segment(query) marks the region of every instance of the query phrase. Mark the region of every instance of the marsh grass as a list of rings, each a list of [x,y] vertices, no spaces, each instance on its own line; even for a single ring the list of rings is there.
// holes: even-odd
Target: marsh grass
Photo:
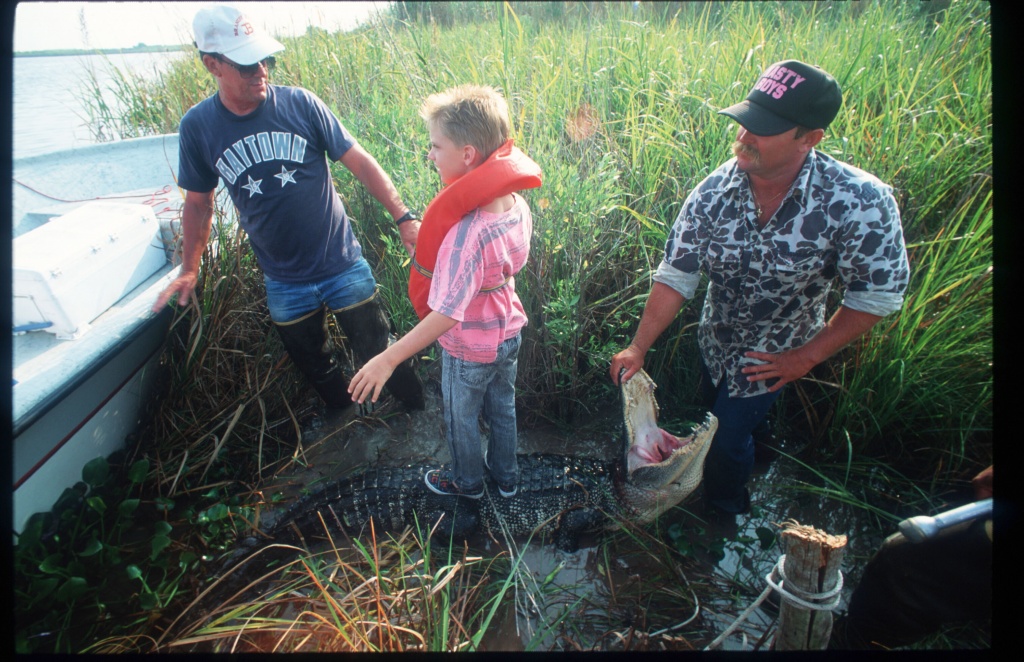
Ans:
[[[657,526],[646,528],[627,521],[620,521],[617,528],[604,534],[595,552],[588,561],[586,579],[575,584],[565,581],[557,568],[535,586],[535,610],[547,624],[535,633],[529,650],[559,650],[577,652],[695,650],[706,637],[701,602],[694,591],[694,585],[704,579],[698,572],[690,575],[662,531]]]
[[[314,29],[288,39],[273,82],[306,87],[321,97],[392,177],[408,204],[423,210],[440,185],[425,157],[428,133],[416,111],[425,95],[452,85],[471,82],[499,86],[510,101],[514,139],[545,171],[544,187],[524,193],[534,213],[535,232],[530,261],[516,282],[529,318],[519,362],[519,408],[524,425],[544,420],[571,427],[617,399],[607,375],[608,359],[632,337],[672,222],[686,194],[728,156],[735,127],[716,111],[741,99],[766,65],[789,57],[815,62],[836,75],[845,92],[845,107],[819,148],[894,185],[911,257],[912,280],[904,308],[799,383],[780,400],[779,417],[787,437],[811,442],[812,454],[836,467],[859,467],[862,458],[890,477],[937,487],[968,478],[992,459],[992,98],[988,7],[978,0],[955,0],[937,14],[916,3],[694,2],[632,3],[400,3],[392,13],[352,32],[337,35]],[[175,507],[199,495],[245,492],[258,504],[262,479],[303,458],[300,429],[316,398],[298,378],[270,329],[259,272],[244,234],[225,222],[204,258],[197,298],[179,311],[164,358],[172,379],[156,422],[135,452],[152,460],[155,494],[177,518]],[[126,137],[174,130],[184,111],[215,91],[212,79],[192,53],[153,83],[121,76],[116,85],[128,111],[95,104],[93,121]],[[415,316],[405,294],[409,262],[390,218],[340,164],[332,171],[400,334],[413,327]],[[697,383],[696,302],[689,302],[647,358],[666,414],[691,406]],[[287,570],[321,605],[295,626],[310,642],[385,647],[380,626],[364,639],[344,640],[332,600],[320,590],[330,577],[313,558]],[[463,646],[476,613],[447,610],[416,636],[397,630],[387,632],[388,645],[453,650]],[[831,475],[818,486],[836,498],[876,502]],[[279,640],[282,612],[244,612],[266,630],[265,641]],[[252,525],[237,508],[225,514],[225,526],[240,531]],[[228,647],[228,638],[206,630],[209,641]],[[377,541],[362,562],[391,545]],[[270,598],[285,610],[288,592]]]
[[[136,70],[123,70],[114,65],[105,55],[101,57],[102,65],[110,74],[105,86],[101,85],[95,67],[87,68],[80,101],[88,118],[87,126],[97,142],[175,132],[181,116],[194,103],[194,99],[209,95],[213,90],[202,66],[192,51],[175,58],[174,65],[162,73],[148,72],[144,74]],[[151,81],[159,81],[155,88]],[[116,99],[116,107],[109,102]]]
[[[160,492],[172,498],[183,476],[195,476],[201,481],[224,476],[224,470],[234,464],[226,460],[234,453],[252,453],[250,448],[238,448],[237,439],[258,440],[257,464],[258,474],[263,471],[263,450],[290,434],[298,424],[295,411],[288,401],[297,402],[287,380],[280,379],[288,367],[275,335],[271,331],[261,279],[243,232],[231,219],[231,214],[221,205],[217,212],[211,240],[203,256],[199,282],[191,302],[176,312],[167,349],[178,359],[167,363],[172,386],[161,402],[150,433],[166,443],[146,447],[139,452],[153,453]]]
[[[152,652],[233,653],[270,652],[449,652],[474,649],[474,633],[485,632],[493,610],[489,606],[502,598],[504,588],[490,579],[507,560],[500,556],[487,560],[457,546],[443,550],[433,549],[429,533],[408,531],[396,537],[369,534],[365,544],[358,541],[342,546],[324,526],[328,542],[322,551],[310,552],[297,547],[278,546],[277,552],[293,553],[293,558],[256,571],[255,578],[245,577],[241,584],[232,577],[264,562],[259,550],[223,576],[176,618],[160,638],[139,649]],[[136,646],[137,642],[108,639],[93,648],[91,652],[111,652]],[[207,609],[192,609],[211,594],[218,597]]]
[[[964,0],[929,13],[911,3],[600,3],[430,3],[430,7],[398,4],[391,13],[351,33],[333,34],[311,28],[304,37],[288,39],[274,82],[305,86],[323,98],[391,175],[407,201],[422,209],[439,189],[433,170],[425,160],[426,130],[416,113],[421,100],[431,92],[465,81],[496,85],[510,100],[514,138],[545,170],[545,186],[525,194],[535,214],[535,237],[530,264],[517,281],[531,324],[526,330],[520,362],[520,401],[527,418],[566,422],[590,415],[615,396],[604,367],[612,354],[629,342],[662,252],[664,239],[685,194],[728,156],[734,127],[716,112],[739,99],[766,64],[789,57],[814,61],[835,74],[845,91],[845,107],[819,148],[869,171],[896,188],[912,258],[912,280],[906,306],[783,398],[784,421],[792,431],[825,443],[826,452],[865,451],[909,455],[893,438],[915,445],[925,437],[955,472],[985,456],[991,425],[991,286],[984,284],[991,264],[991,79],[987,9],[984,3]],[[409,264],[390,217],[337,163],[333,171],[400,333],[416,319],[404,294]],[[136,126],[139,133],[166,130],[184,109],[213,92],[212,82],[195,57],[186,58],[155,86],[132,80],[119,89],[131,109],[114,124]],[[697,379],[695,329],[700,304],[691,302],[649,355],[648,370],[666,393],[693,393]],[[165,108],[160,123],[138,109]]]
[[[219,579],[177,616],[160,638],[140,640],[138,636],[107,638],[90,648],[90,653],[124,651],[214,653],[289,652],[467,652],[504,649],[491,630],[502,609],[513,608],[519,613],[525,650],[666,650],[693,649],[686,636],[700,635],[699,602],[685,588],[687,579],[666,545],[647,533],[627,525],[620,533],[612,536],[597,569],[606,588],[595,594],[590,588],[557,583],[558,566],[546,577],[537,577],[521,561],[531,541],[509,541],[499,552],[481,556],[471,547],[432,539],[430,531],[409,529],[399,535],[377,535],[371,530],[359,540],[338,539],[325,524],[322,552],[286,546],[257,551]],[[625,570],[636,563],[659,573],[659,581],[647,584]],[[273,562],[263,556],[278,552]]]

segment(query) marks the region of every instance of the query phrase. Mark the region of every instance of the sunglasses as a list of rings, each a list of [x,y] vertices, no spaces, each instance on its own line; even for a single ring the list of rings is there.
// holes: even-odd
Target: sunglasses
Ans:
[[[220,55],[216,55],[217,59],[229,65],[236,70],[242,78],[250,78],[257,74],[259,67],[262,65],[268,73],[274,69],[276,62],[274,57],[270,56],[259,62],[247,65],[240,65]]]

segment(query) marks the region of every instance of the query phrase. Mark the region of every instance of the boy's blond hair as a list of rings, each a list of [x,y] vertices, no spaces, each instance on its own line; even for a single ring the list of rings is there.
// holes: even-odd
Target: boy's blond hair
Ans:
[[[493,87],[465,84],[428,96],[418,112],[423,119],[439,128],[443,134],[459,146],[472,145],[485,159],[507,141],[510,130],[508,106],[506,100]]]

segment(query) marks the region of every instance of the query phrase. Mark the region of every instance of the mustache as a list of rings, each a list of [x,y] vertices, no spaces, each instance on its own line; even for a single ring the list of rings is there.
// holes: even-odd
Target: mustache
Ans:
[[[755,161],[760,160],[760,154],[757,149],[749,145],[742,143],[739,141],[734,141],[732,145],[732,151],[735,156],[745,156]]]

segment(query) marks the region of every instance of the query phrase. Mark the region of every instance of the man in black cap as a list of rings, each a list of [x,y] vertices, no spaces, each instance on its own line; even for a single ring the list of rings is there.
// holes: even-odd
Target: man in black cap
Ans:
[[[720,423],[705,464],[705,504],[724,513],[745,513],[749,508],[747,481],[753,468],[754,448],[751,433],[764,418],[782,388],[870,329],[880,318],[900,309],[910,275],[898,209],[890,187],[871,175],[814,149],[843,104],[840,88],[834,78],[818,67],[792,60],[775,63],[763,73],[745,100],[719,112],[740,123],[733,150],[735,156],[704,179],[688,196],[672,228],[637,331],[631,344],[611,359],[611,380],[627,379],[642,367],[647,351],[697,289],[702,268],[709,280],[698,331],[703,366],[702,397]],[[841,307],[825,321],[826,297],[836,276],[845,288]]]
[[[181,120],[179,134],[179,186],[187,191],[183,211],[183,259],[180,274],[158,297],[154,311],[174,297],[184,306],[196,285],[200,261],[210,235],[216,186],[223,179],[264,275],[270,316],[291,359],[314,387],[330,411],[341,412],[352,405],[343,371],[333,358],[323,324],[328,310],[335,316],[357,358],[365,362],[388,347],[390,324],[373,276],[332,179],[328,159],[341,162],[395,218],[403,244],[411,254],[418,235],[419,221],[404,203],[389,177],[317,96],[302,88],[271,85],[268,80],[275,57],[285,47],[265,33],[235,6],[217,5],[199,10],[193,21],[196,44],[205,67],[217,82],[218,92],[190,109]],[[409,360],[400,365],[387,383],[388,390],[409,409],[424,408],[423,387]]]

